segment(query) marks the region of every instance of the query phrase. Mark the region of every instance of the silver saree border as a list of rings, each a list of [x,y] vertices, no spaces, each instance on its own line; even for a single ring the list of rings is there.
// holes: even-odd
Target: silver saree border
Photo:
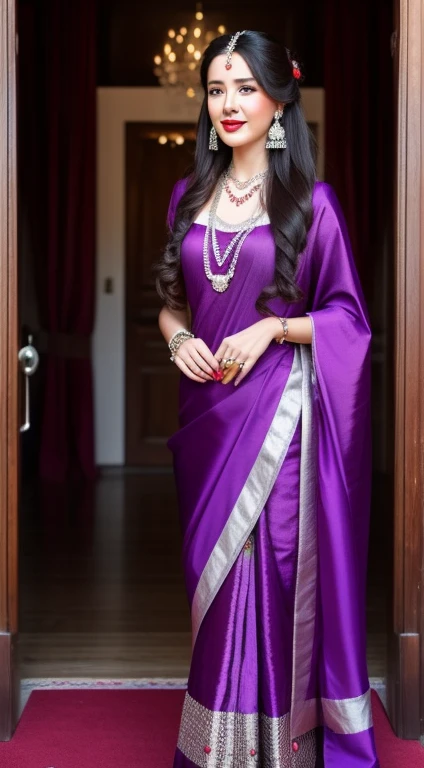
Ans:
[[[315,726],[296,738],[296,752],[293,748],[293,740],[290,733],[290,713],[277,717],[270,717],[261,712],[251,713],[211,710],[196,700],[186,690],[177,745],[180,751],[198,768],[255,768],[259,764],[263,768],[316,768],[316,735]],[[336,733],[343,734],[357,733],[370,727],[367,714],[371,690],[356,698],[336,701],[325,699],[321,700],[325,725]],[[311,700],[305,703],[315,705],[319,703]]]
[[[259,765],[264,768],[316,768],[316,745],[315,730],[303,735],[298,739],[297,750],[294,752],[290,735],[290,714],[279,717],[269,717],[261,712],[248,714],[237,712],[215,711],[206,708],[192,697],[187,691],[185,696],[180,730],[178,740],[178,748],[193,764],[202,768],[255,768]]]
[[[258,455],[236,502],[200,577],[193,599],[191,611],[192,627],[192,642],[194,646],[202,621],[218,591],[235,562],[246,539],[254,527],[264,506],[283,463],[299,420],[301,411],[302,383],[301,354],[296,345],[291,370],[272,421]]]

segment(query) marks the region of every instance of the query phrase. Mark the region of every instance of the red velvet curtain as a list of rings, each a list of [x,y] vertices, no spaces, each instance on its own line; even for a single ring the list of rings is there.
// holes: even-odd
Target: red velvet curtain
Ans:
[[[373,297],[373,266],[375,255],[391,225],[393,170],[393,107],[391,41],[393,26],[393,8],[391,0],[376,0],[372,3],[355,0],[325,0],[325,54],[326,132],[325,150],[326,156],[326,180],[335,187],[346,216],[358,268],[369,303]]]
[[[38,254],[38,271],[37,282],[41,321],[46,342],[44,404],[41,429],[40,474],[44,480],[60,482],[75,477],[94,478],[96,474],[94,454],[94,422],[91,345],[94,315],[95,243],[95,173],[96,53],[95,0],[74,0],[70,3],[63,3],[59,0],[47,0],[43,8],[43,30],[36,33],[45,36],[40,65],[45,88],[40,89],[41,109],[44,115],[44,190],[46,197],[44,221],[44,251]]]

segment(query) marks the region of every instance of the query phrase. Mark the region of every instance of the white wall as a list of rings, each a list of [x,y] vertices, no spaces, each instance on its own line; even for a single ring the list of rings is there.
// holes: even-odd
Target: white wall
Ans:
[[[144,122],[196,122],[200,104],[189,99],[169,98],[164,88],[152,88],[98,88],[97,93],[97,249],[96,316],[93,346],[96,463],[100,465],[123,465],[125,458],[125,400],[124,364],[125,344],[124,278],[125,274],[125,181],[124,177],[125,159],[125,123],[131,121]],[[301,89],[306,120],[319,124],[319,146],[324,147],[324,93],[322,89]],[[113,279],[113,293],[104,293],[103,286],[107,276]],[[319,177],[323,178],[323,156],[321,152],[319,160]]]

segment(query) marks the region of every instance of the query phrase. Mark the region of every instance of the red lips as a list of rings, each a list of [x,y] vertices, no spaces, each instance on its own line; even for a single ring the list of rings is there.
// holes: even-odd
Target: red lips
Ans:
[[[245,121],[224,120],[226,121],[221,121],[223,128],[226,132],[234,132],[240,129],[245,123]]]

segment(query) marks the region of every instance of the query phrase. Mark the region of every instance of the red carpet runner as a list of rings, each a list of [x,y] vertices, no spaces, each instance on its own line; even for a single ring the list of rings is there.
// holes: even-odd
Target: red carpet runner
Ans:
[[[0,745],[0,768],[171,768],[177,737],[184,690],[81,690],[37,691],[32,693],[12,741]],[[417,742],[403,741],[395,737],[377,695],[373,691],[373,707],[378,751],[382,768],[424,768],[424,749]]]

